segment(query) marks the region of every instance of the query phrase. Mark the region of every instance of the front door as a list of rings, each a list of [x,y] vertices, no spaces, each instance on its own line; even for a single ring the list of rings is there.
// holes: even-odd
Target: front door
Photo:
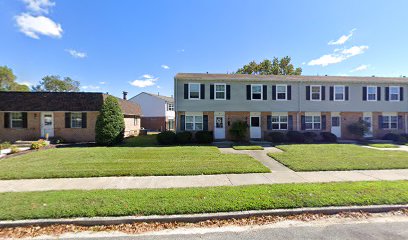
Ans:
[[[370,113],[364,113],[363,120],[366,124],[368,128],[368,133],[367,131],[364,135],[364,137],[368,138],[373,137],[372,120],[372,114]]]
[[[338,115],[332,115],[331,118],[331,132],[339,138],[341,138],[341,117]]]
[[[261,137],[261,117],[259,116],[251,116],[250,119],[250,138],[253,139],[260,139]]]
[[[41,137],[54,137],[54,122],[53,113],[46,112],[42,112],[41,115]]]
[[[225,117],[223,116],[215,116],[214,123],[214,138],[217,139],[225,139]]]

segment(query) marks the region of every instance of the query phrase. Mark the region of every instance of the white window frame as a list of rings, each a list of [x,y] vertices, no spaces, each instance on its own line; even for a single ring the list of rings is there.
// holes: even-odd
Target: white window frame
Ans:
[[[82,124],[83,120],[82,116],[82,112],[71,112],[70,115],[71,115],[70,118],[70,124],[71,128],[82,128]],[[74,126],[73,121],[74,120],[73,117],[74,114],[79,114],[81,119],[81,123],[79,127],[78,126]]]
[[[389,89],[389,101],[396,102],[400,101],[400,86],[390,86]],[[396,96],[397,94],[397,98],[396,100],[392,100],[391,93],[391,89],[395,88],[394,89],[396,88],[397,89],[397,93]]]
[[[263,85],[261,84],[251,84],[251,100],[258,101],[259,101],[263,100]],[[254,99],[253,96],[254,92],[253,94],[253,87],[254,87],[256,86],[260,86],[261,88],[261,90],[260,95],[261,93],[260,99]]]
[[[174,111],[174,104],[172,103],[168,103],[167,106],[167,111]]]
[[[201,98],[201,84],[199,83],[189,83],[188,86],[188,99],[191,100],[200,100]],[[191,98],[191,86],[194,85],[198,85],[198,98]]]
[[[217,83],[215,84],[214,85],[214,99],[217,100],[226,100],[226,84],[224,83]],[[224,98],[217,98],[217,92],[220,92],[218,93],[223,92],[224,94]],[[217,91],[217,86],[224,86],[224,91]]]
[[[395,130],[398,129],[398,115],[383,115],[382,118],[382,124],[384,124],[380,127],[383,129]],[[393,124],[392,118],[395,118],[396,119],[395,123],[396,127],[394,129],[392,126],[392,122]],[[387,122],[383,120],[385,120],[386,117],[388,119]],[[389,125],[386,127],[384,127],[385,124]]]
[[[310,100],[313,101],[321,101],[322,93],[322,86],[320,85],[311,85],[310,88]],[[319,99],[313,99],[313,87],[319,87]]]
[[[334,85],[333,94],[334,94],[333,99],[335,101],[345,101],[345,86],[343,85]],[[336,86],[337,88],[341,87],[343,89],[342,92],[343,90],[342,95],[342,99],[336,99]]]
[[[288,130],[288,115],[282,114],[278,114],[280,115],[272,115],[271,118],[271,124],[272,130]],[[282,121],[281,117],[286,117],[286,121]],[[278,128],[274,128],[273,124],[278,124]],[[283,129],[282,124],[286,124],[286,128],[284,128]],[[278,118],[278,121],[274,121],[274,118]]]
[[[185,131],[202,131],[204,128],[203,121],[204,119],[202,114],[186,114],[185,117],[185,125],[184,127]],[[187,125],[188,123],[192,124],[193,128],[191,129],[187,129]],[[191,122],[187,122],[187,118],[189,117],[192,117],[193,121]],[[199,129],[197,128],[197,124],[199,124],[201,123],[201,129]],[[198,121],[197,122],[197,117],[201,117],[201,122]]]
[[[321,130],[322,128],[322,119],[321,114],[307,114],[309,115],[305,115],[305,130]],[[319,123],[320,125],[320,127],[319,128],[315,128],[315,124],[316,124]],[[308,123],[312,125],[312,128],[307,128],[307,125]],[[307,121],[307,117],[311,117],[312,119],[312,121]],[[319,122],[315,121],[315,117],[319,117]]]
[[[276,85],[276,91],[275,95],[276,93],[275,97],[277,101],[286,101],[288,96],[287,87],[287,85],[285,84],[278,84],[280,85]],[[283,99],[279,99],[279,93],[283,93],[285,94],[285,98]],[[284,92],[278,91],[279,86],[280,87],[284,87],[285,89],[285,91]]]
[[[23,128],[23,120],[24,122],[23,116],[23,112],[10,112],[10,128],[14,128],[19,129]],[[14,127],[13,125],[13,121],[21,121],[21,127]],[[13,114],[21,114],[21,119],[13,118]]]
[[[367,90],[366,97],[367,101],[377,101],[377,93],[378,89],[377,86],[367,86]],[[375,88],[375,92],[374,95],[375,93],[375,98],[374,100],[370,100],[369,97],[369,88]]]

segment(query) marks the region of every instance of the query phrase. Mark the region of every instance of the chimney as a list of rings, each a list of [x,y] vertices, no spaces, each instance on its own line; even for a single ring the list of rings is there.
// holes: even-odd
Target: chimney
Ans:
[[[128,92],[124,91],[123,92],[123,99],[126,100],[127,100],[127,96]]]

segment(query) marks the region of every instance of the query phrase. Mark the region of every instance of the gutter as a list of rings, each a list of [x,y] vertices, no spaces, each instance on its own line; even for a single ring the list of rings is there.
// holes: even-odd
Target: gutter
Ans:
[[[177,99],[177,74],[174,78],[174,88],[173,92],[174,96],[174,106],[175,118],[174,116],[175,124],[174,122],[175,126],[175,130],[177,133],[178,129],[178,111],[177,102],[178,104]]]

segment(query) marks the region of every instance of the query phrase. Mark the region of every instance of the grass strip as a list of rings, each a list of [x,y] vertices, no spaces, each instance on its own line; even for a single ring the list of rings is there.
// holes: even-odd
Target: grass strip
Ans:
[[[261,146],[251,145],[247,146],[233,146],[233,149],[238,150],[263,150],[265,149]]]

